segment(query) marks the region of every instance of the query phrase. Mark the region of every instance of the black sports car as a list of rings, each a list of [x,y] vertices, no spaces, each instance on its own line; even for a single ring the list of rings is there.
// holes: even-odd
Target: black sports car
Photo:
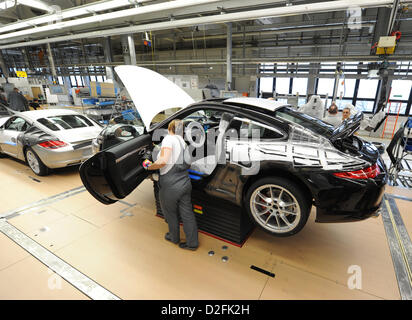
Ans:
[[[177,106],[167,97],[151,100],[146,104],[138,100],[140,93],[150,89],[144,83],[150,75],[169,93],[174,92],[174,101],[180,95],[181,106],[191,101],[174,83],[160,83],[160,75],[140,67],[122,66],[116,70],[132,97],[146,127],[143,134],[99,152],[83,164],[80,169],[81,178],[88,191],[99,201],[106,204],[114,203],[130,194],[149,174],[141,165],[142,161],[149,156],[157,144],[167,132],[167,125],[174,119],[182,119],[187,129],[185,138],[190,142],[192,154],[195,158],[189,170],[192,179],[194,210],[199,217],[214,213],[216,221],[225,218],[216,214],[222,207],[244,209],[256,225],[275,236],[290,236],[300,231],[307,221],[312,205],[317,207],[316,222],[334,222],[359,221],[378,214],[386,181],[386,169],[376,146],[354,135],[362,119],[362,113],[352,117],[337,128],[274,101],[255,98],[238,98],[211,100],[191,104],[150,128],[150,118],[165,106],[170,107]],[[130,80],[126,75],[143,73],[145,81]]]

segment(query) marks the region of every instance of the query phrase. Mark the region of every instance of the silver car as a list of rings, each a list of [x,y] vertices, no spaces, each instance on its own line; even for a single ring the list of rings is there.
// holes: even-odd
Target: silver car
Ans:
[[[59,168],[79,164],[89,158],[92,154],[92,140],[97,137],[102,128],[98,123],[83,115],[74,111],[61,109],[49,109],[47,110],[41,110],[21,112],[16,112],[14,115],[0,118],[0,156],[8,155],[21,160],[26,161],[34,173],[40,176],[47,175],[50,168]]]

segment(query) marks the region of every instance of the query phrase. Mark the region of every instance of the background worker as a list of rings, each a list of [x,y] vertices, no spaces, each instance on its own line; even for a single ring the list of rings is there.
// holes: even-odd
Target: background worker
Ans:
[[[336,128],[337,127],[342,123],[342,120],[338,113],[338,108],[334,102],[333,102],[329,108],[327,113],[323,120],[324,121],[332,125]]]
[[[180,248],[191,250],[196,250],[198,246],[198,232],[196,220],[192,209],[191,196],[192,188],[190,178],[187,171],[183,164],[185,142],[182,137],[183,133],[183,122],[180,120],[173,120],[168,127],[168,134],[163,140],[161,145],[160,156],[155,162],[151,164],[146,161],[142,165],[149,170],[155,170],[160,169],[159,184],[160,189],[159,193],[161,208],[164,214],[169,227],[169,232],[165,234],[165,239],[176,244],[180,242],[179,212],[182,220],[184,232],[186,236],[186,241],[179,244]]]
[[[349,107],[345,107],[342,112],[342,121],[347,120],[351,115],[351,109]]]
[[[4,90],[1,86],[0,89],[0,103],[7,105],[7,100],[5,95]]]
[[[9,106],[12,110],[19,111],[27,111],[29,110],[28,106],[28,102],[26,98],[20,93],[18,88],[14,88],[12,92],[9,94],[8,99]]]
[[[34,98],[32,102],[29,103],[29,106],[33,108],[35,110],[39,109],[40,108],[40,104],[38,103],[38,99],[36,98]]]

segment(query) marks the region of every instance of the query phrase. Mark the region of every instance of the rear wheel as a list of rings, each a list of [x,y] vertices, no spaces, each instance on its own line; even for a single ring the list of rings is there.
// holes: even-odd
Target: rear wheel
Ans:
[[[31,148],[27,148],[25,151],[26,160],[28,164],[31,169],[35,174],[40,176],[44,176],[49,174],[49,168],[43,164],[43,163],[38,156]]]
[[[268,177],[259,180],[252,184],[246,193],[245,204],[248,212],[255,224],[267,232],[275,236],[284,237],[293,235],[299,232],[305,225],[309,216],[311,205],[301,188],[297,184],[290,180],[279,177]]]

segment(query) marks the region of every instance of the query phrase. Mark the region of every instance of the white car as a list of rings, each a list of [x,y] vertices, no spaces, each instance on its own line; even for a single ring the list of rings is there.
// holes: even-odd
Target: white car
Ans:
[[[46,110],[42,110],[18,112],[11,116],[0,118],[0,156],[8,155],[21,160],[26,161],[34,173],[40,176],[47,175],[50,168],[59,168],[79,164],[89,158],[92,154],[92,140],[97,137],[102,128],[98,123],[83,115],[75,111],[60,109],[50,109]]]

